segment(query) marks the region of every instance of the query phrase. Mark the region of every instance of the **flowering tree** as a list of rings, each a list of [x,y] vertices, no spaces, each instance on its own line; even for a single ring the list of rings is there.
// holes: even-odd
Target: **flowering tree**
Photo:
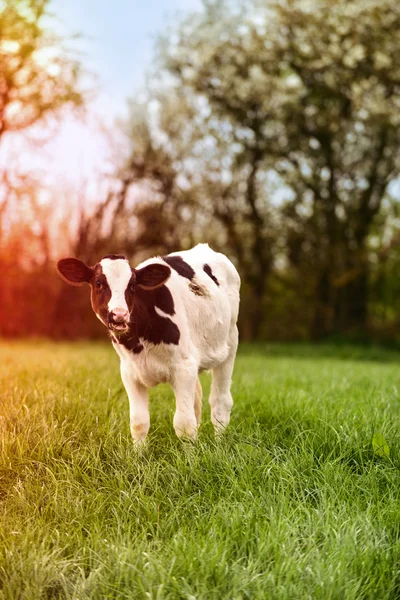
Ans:
[[[238,165],[248,173],[242,191],[245,222],[250,224],[250,251],[256,280],[260,282],[269,270],[269,237],[264,235],[270,221],[269,200],[271,175],[279,177],[282,190],[280,204],[285,230],[286,257],[304,286],[309,286],[315,299],[313,324],[314,334],[364,329],[367,319],[369,262],[368,241],[371,228],[389,186],[398,177],[400,164],[400,12],[391,0],[314,0],[284,0],[277,2],[254,2],[245,6],[222,2],[205,2],[204,12],[184,22],[162,47],[162,63],[181,93],[202,98],[215,136],[230,129]],[[228,189],[225,201],[227,220],[234,218],[238,203]],[[254,286],[257,304],[262,305],[263,283]]]

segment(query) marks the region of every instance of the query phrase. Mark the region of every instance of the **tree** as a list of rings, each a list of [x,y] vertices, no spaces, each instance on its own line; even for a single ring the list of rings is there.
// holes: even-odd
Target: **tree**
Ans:
[[[269,239],[263,235],[269,220],[266,179],[269,173],[276,172],[286,193],[280,201],[287,231],[287,258],[302,280],[312,287],[316,298],[313,323],[314,336],[321,336],[334,331],[363,330],[367,321],[369,266],[367,244],[370,231],[388,186],[399,174],[400,122],[400,12],[391,0],[339,0],[334,3],[324,0],[308,3],[301,0],[284,0],[276,3],[253,2],[251,7],[222,2],[204,2],[204,13],[186,20],[162,46],[161,63],[173,78],[174,84],[186,96],[193,94],[202,99],[215,130],[221,132],[230,124],[233,142],[239,146],[238,154],[246,165],[247,179],[243,196],[251,229],[252,259],[256,265],[254,281],[257,303],[266,288],[261,282],[270,269]],[[234,218],[235,206],[228,192],[226,218]]]
[[[48,31],[43,22],[51,16],[49,10],[51,0],[0,0],[0,139],[6,132],[21,130],[29,127],[48,114],[52,113],[66,104],[81,105],[83,101],[82,94],[77,90],[81,72],[80,64],[64,46],[64,41]]]
[[[269,226],[270,205],[264,206],[260,212],[256,205],[257,187],[257,161],[248,149],[236,144],[231,126],[219,131],[193,93],[183,97],[178,90],[162,87],[159,82],[148,91],[149,99],[141,103],[131,103],[129,121],[124,124],[130,150],[123,176],[136,191],[135,200],[131,205],[131,213],[136,217],[136,232],[132,234],[134,247],[152,254],[187,248],[201,241],[210,243],[215,248],[229,253],[241,270],[251,304],[244,328],[246,337],[257,337],[262,316],[262,304],[266,281],[273,262],[273,251],[276,234]]]
[[[59,110],[66,105],[79,106],[83,105],[83,93],[79,90],[82,70],[79,62],[65,45],[65,40],[51,33],[43,23],[52,16],[49,9],[51,0],[0,0],[0,145],[6,134],[27,129],[46,117],[56,115]],[[0,237],[3,218],[9,206],[13,189],[21,175],[9,157],[6,166],[0,169]]]

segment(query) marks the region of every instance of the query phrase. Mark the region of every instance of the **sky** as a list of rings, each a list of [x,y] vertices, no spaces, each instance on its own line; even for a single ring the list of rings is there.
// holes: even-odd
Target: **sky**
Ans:
[[[194,10],[201,10],[201,0],[52,0],[53,12],[62,23],[61,30],[72,33],[81,33],[85,39],[80,45],[86,56],[84,62],[99,76],[99,102],[107,102],[113,114],[124,109],[126,98],[134,95],[144,83],[146,70],[150,64],[154,51],[155,41],[158,35],[166,31],[167,27],[176,21],[177,16],[186,14]]]
[[[30,134],[35,138],[35,129],[28,133],[9,135],[0,152],[0,169],[18,158],[20,163],[39,173],[56,185],[61,181],[68,183],[77,188],[92,178],[96,172],[107,172],[107,166],[110,162],[108,144],[98,130],[103,121],[111,130],[117,118],[126,114],[127,99],[135,97],[144,86],[146,73],[152,61],[157,37],[179,18],[192,11],[201,10],[202,0],[53,0],[50,7],[54,17],[50,26],[63,35],[80,34],[80,38],[70,43],[80,52],[82,65],[96,76],[90,80],[90,86],[94,88],[94,99],[90,102],[84,119],[72,118],[68,113],[48,136],[48,143],[41,145],[38,151],[34,143],[26,141]]]

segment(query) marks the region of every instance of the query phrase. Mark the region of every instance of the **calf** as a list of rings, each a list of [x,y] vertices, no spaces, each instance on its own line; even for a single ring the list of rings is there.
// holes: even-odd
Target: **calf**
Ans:
[[[91,268],[76,258],[61,259],[58,263],[58,270],[64,280],[73,285],[91,284],[91,304],[96,315],[109,330],[113,346],[120,358],[121,377],[129,398],[131,431],[134,441],[145,441],[150,425],[148,402],[148,388],[167,381],[172,385],[176,399],[176,410],[173,421],[176,435],[195,440],[201,416],[202,390],[198,375],[201,370],[212,370],[212,381],[210,399],[211,417],[216,433],[228,426],[233,402],[230,391],[231,378],[238,342],[237,320],[239,307],[240,278],[233,264],[222,254],[214,252],[207,244],[199,244],[190,250],[149,259],[133,269],[123,255],[108,255]]]

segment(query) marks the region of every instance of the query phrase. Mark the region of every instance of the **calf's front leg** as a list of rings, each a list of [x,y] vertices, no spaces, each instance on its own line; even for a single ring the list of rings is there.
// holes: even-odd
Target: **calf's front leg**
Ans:
[[[174,417],[174,427],[177,437],[184,438],[194,441],[197,436],[198,422],[195,411],[195,396],[198,377],[198,370],[196,365],[187,364],[176,370],[173,377],[172,386],[175,394],[176,402],[176,411]]]
[[[135,443],[143,443],[145,440],[150,427],[150,417],[148,405],[148,389],[139,382],[131,371],[127,369],[121,361],[121,377],[129,399],[130,413],[130,426],[132,437]]]

